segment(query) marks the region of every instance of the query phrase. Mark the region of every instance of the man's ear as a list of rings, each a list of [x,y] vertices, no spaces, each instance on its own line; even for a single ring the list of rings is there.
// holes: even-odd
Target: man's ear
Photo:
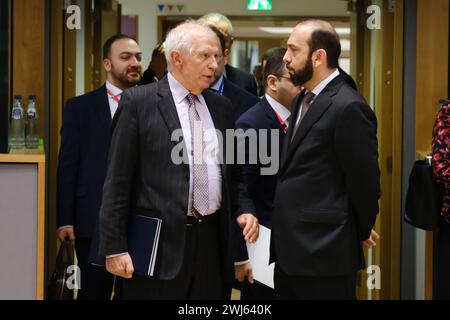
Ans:
[[[179,66],[181,65],[183,60],[182,61],[182,56],[179,51],[173,50],[170,54],[171,61],[173,66]]]
[[[230,38],[229,36],[226,40],[226,46],[225,46],[229,53],[231,53],[231,49],[234,39],[234,38],[230,36]]]
[[[278,79],[275,75],[269,74],[266,79],[267,87],[271,89],[271,90],[276,92],[277,90]]]
[[[318,67],[322,65],[327,65],[327,54],[325,50],[323,49],[319,49],[315,51],[312,56],[312,60],[313,66],[317,68]]]
[[[230,54],[230,50],[229,49],[225,49],[223,52],[223,53],[224,58],[227,58]]]
[[[110,59],[107,58],[103,60],[103,64],[104,68],[106,71],[107,72],[111,71],[111,63]]]

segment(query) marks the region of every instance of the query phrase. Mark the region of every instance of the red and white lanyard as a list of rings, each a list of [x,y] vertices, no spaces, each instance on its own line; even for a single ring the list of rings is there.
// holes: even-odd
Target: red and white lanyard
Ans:
[[[108,95],[118,103],[120,102],[120,98],[116,95],[109,89],[107,89],[107,91]]]
[[[288,129],[288,126],[286,124],[277,112],[274,110],[275,113],[283,129],[284,133],[287,133]]]

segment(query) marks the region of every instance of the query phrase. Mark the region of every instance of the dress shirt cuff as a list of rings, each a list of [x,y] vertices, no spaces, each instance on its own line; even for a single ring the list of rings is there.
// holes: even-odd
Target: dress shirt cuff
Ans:
[[[124,253],[120,253],[106,256],[106,258],[111,258],[120,256],[128,254],[128,252],[122,252]]]
[[[245,264],[251,261],[248,259],[244,261],[242,261],[234,262],[234,266],[237,266]]]
[[[61,226],[57,229],[58,231],[64,229],[69,228],[73,228],[73,225],[63,225],[65,226]]]

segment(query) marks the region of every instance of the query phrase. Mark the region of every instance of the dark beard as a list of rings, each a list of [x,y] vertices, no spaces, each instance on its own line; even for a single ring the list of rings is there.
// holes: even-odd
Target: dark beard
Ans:
[[[112,65],[111,71],[112,75],[117,81],[121,83],[126,87],[130,87],[134,86],[138,84],[142,77],[141,73],[141,68],[134,68],[127,70],[122,74],[117,73],[114,67]],[[140,74],[141,76],[138,78],[128,78],[127,74],[130,72],[136,72]]]
[[[313,74],[313,70],[312,61],[311,57],[308,57],[306,64],[304,68],[299,70],[294,70],[290,69],[290,71],[294,71],[294,73],[290,73],[291,80],[294,85],[297,86],[302,86],[312,78]]]

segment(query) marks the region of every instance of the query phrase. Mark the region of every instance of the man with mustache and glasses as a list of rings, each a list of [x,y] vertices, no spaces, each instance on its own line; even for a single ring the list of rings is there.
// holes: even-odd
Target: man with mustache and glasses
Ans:
[[[260,102],[253,106],[236,121],[236,128],[244,130],[256,130],[260,132],[267,132],[267,136],[258,135],[255,152],[258,156],[256,163],[251,163],[251,148],[249,141],[245,141],[246,162],[243,166],[243,176],[248,185],[247,191],[255,206],[255,210],[260,224],[270,229],[272,223],[273,201],[277,179],[278,165],[279,153],[288,129],[292,102],[296,95],[300,92],[301,88],[293,85],[283,59],[286,49],[279,47],[269,49],[264,55],[265,59],[263,74],[263,82],[265,95]],[[269,300],[274,298],[273,289],[261,283],[253,282],[253,266],[249,260],[246,243],[236,236],[233,239],[235,267],[235,278],[242,282],[241,300]],[[262,154],[267,154],[274,160],[270,163],[264,162]],[[274,166],[274,172],[270,174],[264,173],[263,169]],[[267,152],[261,151],[264,147]],[[246,277],[248,281],[244,281]]]
[[[380,173],[378,165],[377,140],[377,124],[375,115],[362,96],[349,85],[337,68],[341,49],[338,35],[330,23],[319,20],[307,20],[296,25],[287,42],[287,50],[284,59],[294,85],[302,86],[306,89],[294,99],[289,129],[283,146],[278,181],[275,194],[271,244],[271,260],[275,262],[275,294],[282,299],[355,299],[357,271],[365,267],[362,245],[372,246],[378,235],[372,230],[378,211],[378,201],[380,194]]]
[[[126,35],[118,34],[108,39],[105,43],[103,49],[103,65],[107,75],[107,82],[98,89],[78,97],[68,100],[63,113],[63,120],[61,132],[61,144],[57,175],[57,233],[60,240],[67,239],[74,242],[81,274],[81,288],[78,292],[78,299],[110,299],[115,278],[103,268],[89,264],[89,255],[92,239],[97,229],[104,180],[106,175],[107,159],[110,141],[110,133],[112,120],[117,110],[123,89],[136,86],[141,79],[141,51],[135,40]],[[116,282],[116,298],[120,284]]]

